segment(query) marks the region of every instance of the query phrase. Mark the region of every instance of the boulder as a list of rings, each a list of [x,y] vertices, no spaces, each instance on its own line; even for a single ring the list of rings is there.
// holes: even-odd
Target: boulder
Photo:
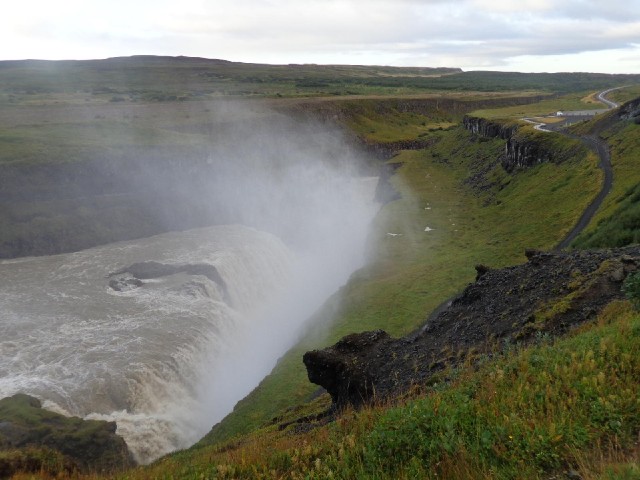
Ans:
[[[115,422],[82,419],[77,417],[68,417],[43,409],[39,400],[26,394],[17,394],[0,400],[0,450],[8,450],[42,448],[50,449],[61,453],[72,461],[82,472],[109,472],[121,470],[133,466],[133,459],[124,440],[116,434],[116,426]]]

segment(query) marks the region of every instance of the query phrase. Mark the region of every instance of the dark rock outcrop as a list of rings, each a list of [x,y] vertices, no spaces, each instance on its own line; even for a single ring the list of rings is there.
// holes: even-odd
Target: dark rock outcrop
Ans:
[[[393,339],[381,330],[347,336],[332,347],[306,353],[303,358],[310,381],[324,387],[331,395],[335,406],[341,408],[347,405],[360,406],[365,403],[396,397],[414,387],[423,387],[437,381],[445,367],[454,366],[467,359],[470,354],[493,354],[498,346],[505,343],[528,342],[542,334],[561,335],[573,327],[593,319],[604,306],[615,299],[624,298],[620,288],[627,274],[640,270],[640,246],[614,250],[555,252],[527,251],[528,263],[498,270],[480,266],[476,282],[468,286],[448,307],[430,319],[420,331],[403,338]]]
[[[523,137],[518,135],[518,124],[505,124],[478,117],[465,116],[463,120],[463,124],[466,129],[471,132],[482,137],[506,140],[505,149],[500,161],[504,169],[508,172],[512,172],[517,169],[524,169],[542,163],[552,161],[557,153],[549,149],[543,142],[531,137]]]
[[[124,440],[116,434],[116,422],[92,420],[84,420],[77,417],[68,417],[42,409],[39,399],[23,394],[18,394],[0,400],[0,450],[10,450],[34,447],[44,447],[60,452],[70,459],[82,472],[108,472],[120,470],[133,466],[134,462]]]
[[[436,140],[432,138],[426,139],[417,139],[403,140],[391,142],[377,142],[356,141],[357,148],[358,148],[367,154],[375,158],[385,160],[391,158],[399,152],[403,150],[418,150],[427,148],[433,145]]]
[[[477,135],[490,138],[498,138],[506,140],[512,137],[516,133],[518,126],[514,124],[507,124],[496,122],[483,118],[465,115],[463,119],[463,125],[465,129]]]
[[[501,161],[503,167],[506,171],[511,172],[517,169],[524,169],[542,163],[552,161],[554,154],[544,144],[533,141],[529,139],[521,139],[516,136],[509,137],[505,146],[505,151]]]
[[[190,275],[201,275],[216,283],[222,292],[225,302],[229,303],[230,299],[228,289],[226,283],[219,273],[215,266],[208,264],[197,264],[169,265],[153,261],[135,263],[129,266],[108,274],[107,277],[112,279],[109,282],[109,286],[116,291],[120,291],[141,286],[144,283],[140,280],[158,278],[172,275],[180,273],[184,273]],[[124,278],[126,277],[114,278],[124,274],[129,274],[134,278]]]
[[[349,404],[357,407],[368,401],[375,393],[375,385],[378,380],[376,372],[368,367],[375,362],[374,358],[369,358],[371,354],[375,355],[392,340],[387,333],[381,330],[350,335],[345,337],[333,346],[324,350],[307,352],[303,357],[303,361],[307,368],[310,381],[324,387],[330,394],[335,404],[339,407],[344,407]]]
[[[640,119],[640,98],[637,98],[628,102],[619,107],[618,116],[620,119],[627,120],[631,119],[636,120]]]

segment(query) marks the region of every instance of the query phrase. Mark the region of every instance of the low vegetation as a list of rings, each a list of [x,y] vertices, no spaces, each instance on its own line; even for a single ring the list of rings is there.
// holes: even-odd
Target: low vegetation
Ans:
[[[615,247],[640,242],[640,171],[637,167],[637,162],[640,157],[640,126],[629,120],[612,125],[600,134],[605,138],[610,149],[615,181],[611,192],[589,227],[574,243],[576,248]]]
[[[320,65],[276,65],[252,64],[199,58],[136,56],[93,61],[5,61],[0,63],[0,104],[7,106],[23,104],[36,105],[72,104],[77,105],[158,102],[183,102],[207,100],[222,97],[315,97],[365,95],[409,95],[438,92],[481,92],[528,91],[560,93],[605,89],[613,85],[637,83],[640,77],[636,75],[611,75],[580,73],[526,74],[510,72],[464,72],[456,68],[407,68],[372,66]]]
[[[524,261],[525,248],[550,249],[569,231],[583,210],[599,189],[597,158],[579,147],[574,149],[576,156],[559,163],[544,163],[527,170],[507,174],[497,160],[504,148],[504,141],[476,137],[460,127],[430,132],[426,138],[431,146],[423,149],[403,152],[390,161],[399,166],[392,181],[402,198],[384,206],[374,223],[371,244],[375,259],[369,266],[354,274],[350,282],[317,315],[317,323],[332,326],[318,329],[282,358],[272,373],[247,397],[238,403],[234,411],[200,443],[210,444],[259,427],[290,405],[306,401],[316,389],[308,381],[301,360],[304,351],[334,343],[345,334],[382,328],[394,336],[406,334],[421,326],[429,312],[472,280],[475,274],[472,266],[481,263],[497,267]],[[573,140],[558,136],[556,141],[564,146],[575,145]],[[415,124],[429,121],[415,118]]]
[[[347,333],[381,328],[398,337],[422,326],[427,314],[473,279],[476,263],[497,267],[524,261],[524,248],[550,249],[565,235],[600,188],[601,177],[596,156],[572,139],[522,128],[522,138],[542,138],[557,160],[507,173],[499,162],[505,141],[478,137],[459,127],[460,111],[411,112],[399,106],[376,112],[374,100],[361,100],[362,112],[338,119],[368,146],[410,142],[410,147],[388,161],[396,173],[390,180],[400,197],[382,207],[373,225],[370,242],[371,260],[316,315],[311,333],[279,360],[272,373],[196,446],[117,476],[124,479],[151,478],[553,478],[639,478],[637,436],[640,429],[640,351],[640,316],[631,306],[637,303],[637,285],[630,279],[625,287],[631,302],[612,303],[595,322],[556,341],[542,335],[529,348],[498,342],[492,355],[471,358],[465,365],[446,371],[447,382],[435,380],[426,393],[358,411],[343,412],[335,422],[323,424],[330,399],[308,382],[301,360],[303,351],[332,344]],[[186,143],[208,112],[180,110],[192,100],[231,96],[402,95],[440,91],[467,92],[506,90],[520,94],[563,93],[563,97],[537,101],[525,107],[511,105],[474,112],[495,119],[548,114],[556,110],[596,108],[590,93],[636,78],[586,74],[510,74],[486,72],[426,71],[375,71],[364,67],[321,69],[314,66],[275,67],[181,60],[182,71],[152,59],[130,66],[139,74],[136,81],[121,85],[113,72],[99,72],[91,65],[77,79],[43,75],[40,65],[19,65],[19,70],[1,72],[0,102],[6,105],[79,104],[129,105],[146,102],[169,102],[181,116],[181,127],[165,138]],[[637,126],[626,124],[605,134],[612,147],[616,179],[621,179],[597,218],[602,222],[587,233],[592,236],[620,215],[621,208],[635,215],[637,188]],[[49,460],[48,451],[2,453],[0,465],[36,465],[7,471],[17,478],[64,478],[70,474],[59,457]],[[33,132],[9,129],[0,117],[0,138],[43,155],[39,140],[27,142]],[[161,122],[139,134],[146,139],[171,128]],[[179,88],[178,73],[197,80],[189,92]],[[32,72],[33,84],[16,89],[16,81],[26,74]],[[301,418],[313,419],[317,427],[306,431],[295,421]],[[80,128],[81,142],[93,142]],[[127,60],[113,60],[112,65],[122,68]],[[84,90],[73,93],[76,80]],[[10,151],[2,163],[12,163]]]
[[[636,393],[640,387],[640,318],[625,301],[610,304],[594,324],[583,327],[565,339],[553,341],[543,336],[532,346],[520,349],[509,344],[497,345],[494,359],[481,358],[450,373],[454,380],[449,383],[435,384],[426,395],[405,400],[400,403],[344,413],[337,422],[303,433],[296,433],[290,428],[280,431],[274,426],[267,426],[231,443],[174,454],[148,467],[129,472],[126,478],[342,478],[346,479],[473,478],[545,478],[570,475],[587,479],[602,478],[637,478],[637,435],[640,428],[640,405]]]

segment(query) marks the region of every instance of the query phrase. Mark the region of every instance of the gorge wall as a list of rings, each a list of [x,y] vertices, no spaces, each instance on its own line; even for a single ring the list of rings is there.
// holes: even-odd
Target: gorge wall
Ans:
[[[278,132],[283,143],[296,145],[299,151],[307,151],[310,147],[326,153],[323,157],[341,162],[348,156],[361,158],[349,167],[358,175],[389,177],[389,172],[380,172],[381,160],[386,160],[400,150],[427,148],[429,139],[417,138],[386,142],[370,141],[356,134],[347,127],[350,119],[372,115],[383,117],[407,113],[457,122],[467,112],[480,108],[502,106],[538,101],[539,97],[510,97],[466,100],[453,98],[325,100],[310,99],[267,106],[272,110],[264,110],[264,105],[238,119],[225,113],[204,123],[188,123],[173,131],[199,139],[192,144],[155,145],[142,138],[123,144],[107,136],[98,136],[96,143],[82,150],[54,143],[53,147],[64,154],[52,159],[49,153],[38,159],[15,157],[0,166],[0,258],[65,253],[111,242],[145,237],[162,232],[244,221],[233,202],[220,202],[214,193],[224,188],[220,181],[238,157],[254,158],[257,153],[246,150],[247,139],[254,138],[267,144],[273,143],[264,132],[264,125],[283,125],[282,116],[290,122]],[[78,119],[89,124],[82,128],[100,128],[101,118],[89,115]],[[248,167],[237,175],[251,177]],[[393,192],[388,192],[378,199],[393,198]],[[49,149],[50,138],[41,139]],[[532,152],[518,153],[518,159]],[[211,116],[216,116],[212,105]]]
[[[559,152],[549,147],[546,137],[542,137],[543,133],[522,135],[519,125],[511,123],[503,123],[482,118],[469,116],[465,116],[462,123],[466,129],[474,134],[488,138],[494,138],[506,140],[504,152],[500,159],[501,164],[506,171],[511,172],[518,169],[524,169],[539,164],[559,159]]]

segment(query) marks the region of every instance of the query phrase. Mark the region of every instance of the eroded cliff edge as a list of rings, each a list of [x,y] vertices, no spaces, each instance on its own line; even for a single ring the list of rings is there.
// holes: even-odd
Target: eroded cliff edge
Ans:
[[[112,472],[126,469],[134,466],[134,460],[124,440],[116,434],[116,423],[97,420],[86,420],[76,417],[67,417],[42,408],[41,401],[31,396],[20,393],[0,400],[0,450],[5,454],[0,460],[0,478],[6,478],[18,471],[27,471],[35,473],[51,466],[46,463],[52,458],[57,458],[53,452],[59,452],[63,456],[56,468],[68,474],[75,472]]]
[[[480,265],[476,267],[478,274],[475,283],[469,285],[444,311],[429,319],[420,331],[397,340],[380,330],[349,335],[329,348],[307,352],[303,358],[310,381],[324,387],[331,396],[335,407],[340,408],[350,405],[356,407],[369,403],[397,397],[413,388],[421,388],[442,380],[447,367],[453,367],[478,355],[492,355],[506,345],[530,342],[535,338],[560,335],[579,325],[594,319],[604,306],[613,300],[623,298],[621,287],[627,275],[640,269],[640,245],[614,250],[551,252],[527,251],[529,261],[525,264],[496,270]]]
[[[520,169],[526,169],[542,163],[551,162],[559,163],[570,157],[576,148],[582,148],[577,144],[573,146],[559,144],[550,140],[549,132],[540,132],[530,129],[525,129],[519,124],[512,121],[500,121],[466,115],[463,119],[463,126],[470,132],[481,137],[506,140],[503,154],[498,159],[504,169],[510,173]]]

